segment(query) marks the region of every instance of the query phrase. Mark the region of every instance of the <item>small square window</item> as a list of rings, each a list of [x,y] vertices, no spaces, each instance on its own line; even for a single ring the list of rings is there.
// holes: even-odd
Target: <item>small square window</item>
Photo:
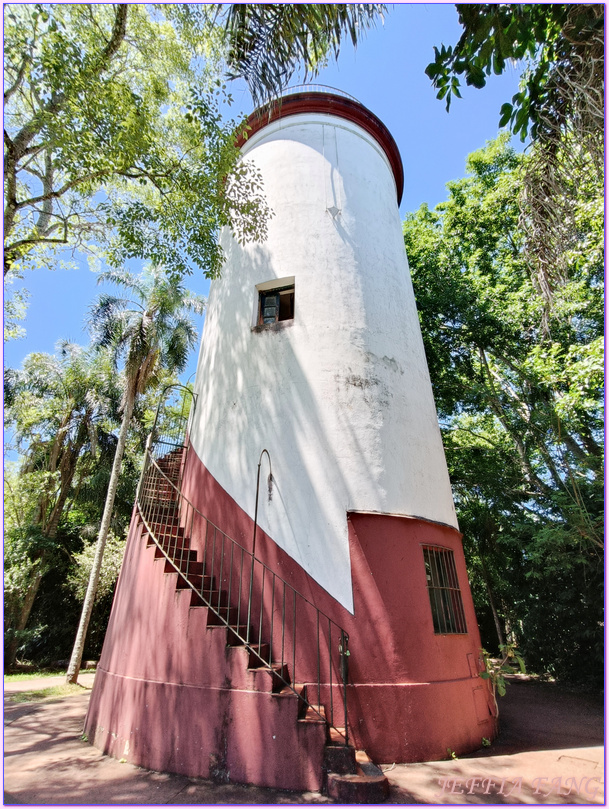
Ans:
[[[259,291],[259,302],[257,326],[266,326],[285,321],[294,319],[294,308],[295,288],[293,284],[292,285],[263,291]]]
[[[453,550],[436,546],[423,546],[423,551],[427,583],[435,634],[467,634],[463,605],[454,560]]]

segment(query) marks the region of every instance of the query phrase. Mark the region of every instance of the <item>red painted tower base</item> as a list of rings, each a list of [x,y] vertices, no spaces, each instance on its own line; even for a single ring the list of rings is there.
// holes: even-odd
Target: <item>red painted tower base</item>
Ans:
[[[190,590],[176,589],[177,575],[165,573],[164,562],[146,542],[135,514],[86,722],[86,733],[105,752],[147,768],[290,789],[320,789],[324,729],[317,723],[297,723],[298,699],[269,699],[262,672],[247,670],[246,649],[227,646],[226,629],[207,625],[202,609],[191,606]],[[488,683],[480,678],[480,640],[469,587],[459,531],[420,519],[375,514],[349,513],[348,522],[355,613],[350,614],[267,536],[258,531],[256,556],[346,630],[350,638],[348,705],[351,742],[378,763],[446,759],[448,749],[460,755],[479,748],[484,737],[491,739],[497,734],[493,703]],[[184,494],[220,529],[245,547],[251,547],[253,521],[213,479],[191,447],[184,476]],[[462,597],[467,633],[438,635],[434,630],[422,546],[452,549]],[[299,679],[315,678],[307,669],[315,659],[315,632],[312,626],[308,634],[299,630],[298,659]],[[202,547],[204,538],[193,533],[192,548]]]

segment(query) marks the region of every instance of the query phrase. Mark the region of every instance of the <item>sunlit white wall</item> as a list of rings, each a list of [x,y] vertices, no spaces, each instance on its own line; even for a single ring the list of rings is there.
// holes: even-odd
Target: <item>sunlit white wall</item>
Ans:
[[[273,211],[267,242],[242,247],[225,232],[221,241],[228,257],[222,279],[212,283],[196,380],[197,413],[191,437],[195,451],[208,470],[250,516],[254,515],[257,462],[263,447],[270,452],[275,483],[271,502],[266,498],[266,458],[263,463],[259,525],[342,605],[353,610],[346,515],[351,510],[415,516],[456,526],[456,518],[404,248],[392,171],[380,144],[351,121],[329,115],[303,113],[275,121],[256,133],[242,149],[244,158],[255,163],[263,176],[266,198]],[[295,317],[274,330],[253,331],[258,298],[256,284],[293,276],[295,280]]]

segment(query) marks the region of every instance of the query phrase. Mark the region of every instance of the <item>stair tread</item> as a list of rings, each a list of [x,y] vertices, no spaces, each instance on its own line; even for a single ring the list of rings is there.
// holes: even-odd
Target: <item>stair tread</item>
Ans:
[[[334,781],[338,781],[364,783],[381,783],[387,781],[386,777],[380,769],[376,765],[372,765],[379,772],[375,773],[367,773],[362,767],[358,766],[356,773],[328,773],[328,779],[332,779]]]
[[[296,721],[304,723],[314,723],[327,724],[327,721],[325,717],[325,710],[322,706],[318,706],[319,712],[315,709],[308,705],[307,704],[306,712],[304,716],[301,717]]]
[[[346,738],[345,729],[340,727],[334,727],[330,725],[328,727],[328,744],[333,744],[341,746],[344,746]]]
[[[342,773],[328,772],[326,782],[326,792],[328,796],[341,803],[365,803],[372,804],[385,802],[389,796],[389,783],[387,778],[380,769],[371,762],[362,766],[358,763],[356,773]]]

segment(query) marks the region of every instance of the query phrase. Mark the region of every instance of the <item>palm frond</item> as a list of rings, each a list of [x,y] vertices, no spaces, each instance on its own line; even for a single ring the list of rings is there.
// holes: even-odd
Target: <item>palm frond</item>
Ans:
[[[343,38],[347,35],[355,46],[365,30],[376,23],[386,9],[386,4],[272,4],[238,3],[232,4],[215,4],[214,8],[222,20],[229,49],[228,62],[231,77],[243,77],[247,82],[255,103],[261,103],[280,93],[295,73],[299,65],[304,66],[305,74],[316,74],[320,61],[328,53],[338,56]]]
[[[96,348],[112,352],[115,367],[123,361],[125,381],[120,407],[155,385],[164,371],[182,370],[185,365],[190,351],[197,342],[197,332],[187,312],[203,313],[206,300],[169,278],[162,267],[148,266],[139,276],[113,271],[103,274],[101,278],[135,292],[136,301],[103,293],[91,308],[89,316],[89,326]]]
[[[110,269],[99,274],[97,284],[109,283],[134,291],[139,298],[143,300],[146,296],[146,279],[142,277],[134,275],[126,271],[123,271]]]

